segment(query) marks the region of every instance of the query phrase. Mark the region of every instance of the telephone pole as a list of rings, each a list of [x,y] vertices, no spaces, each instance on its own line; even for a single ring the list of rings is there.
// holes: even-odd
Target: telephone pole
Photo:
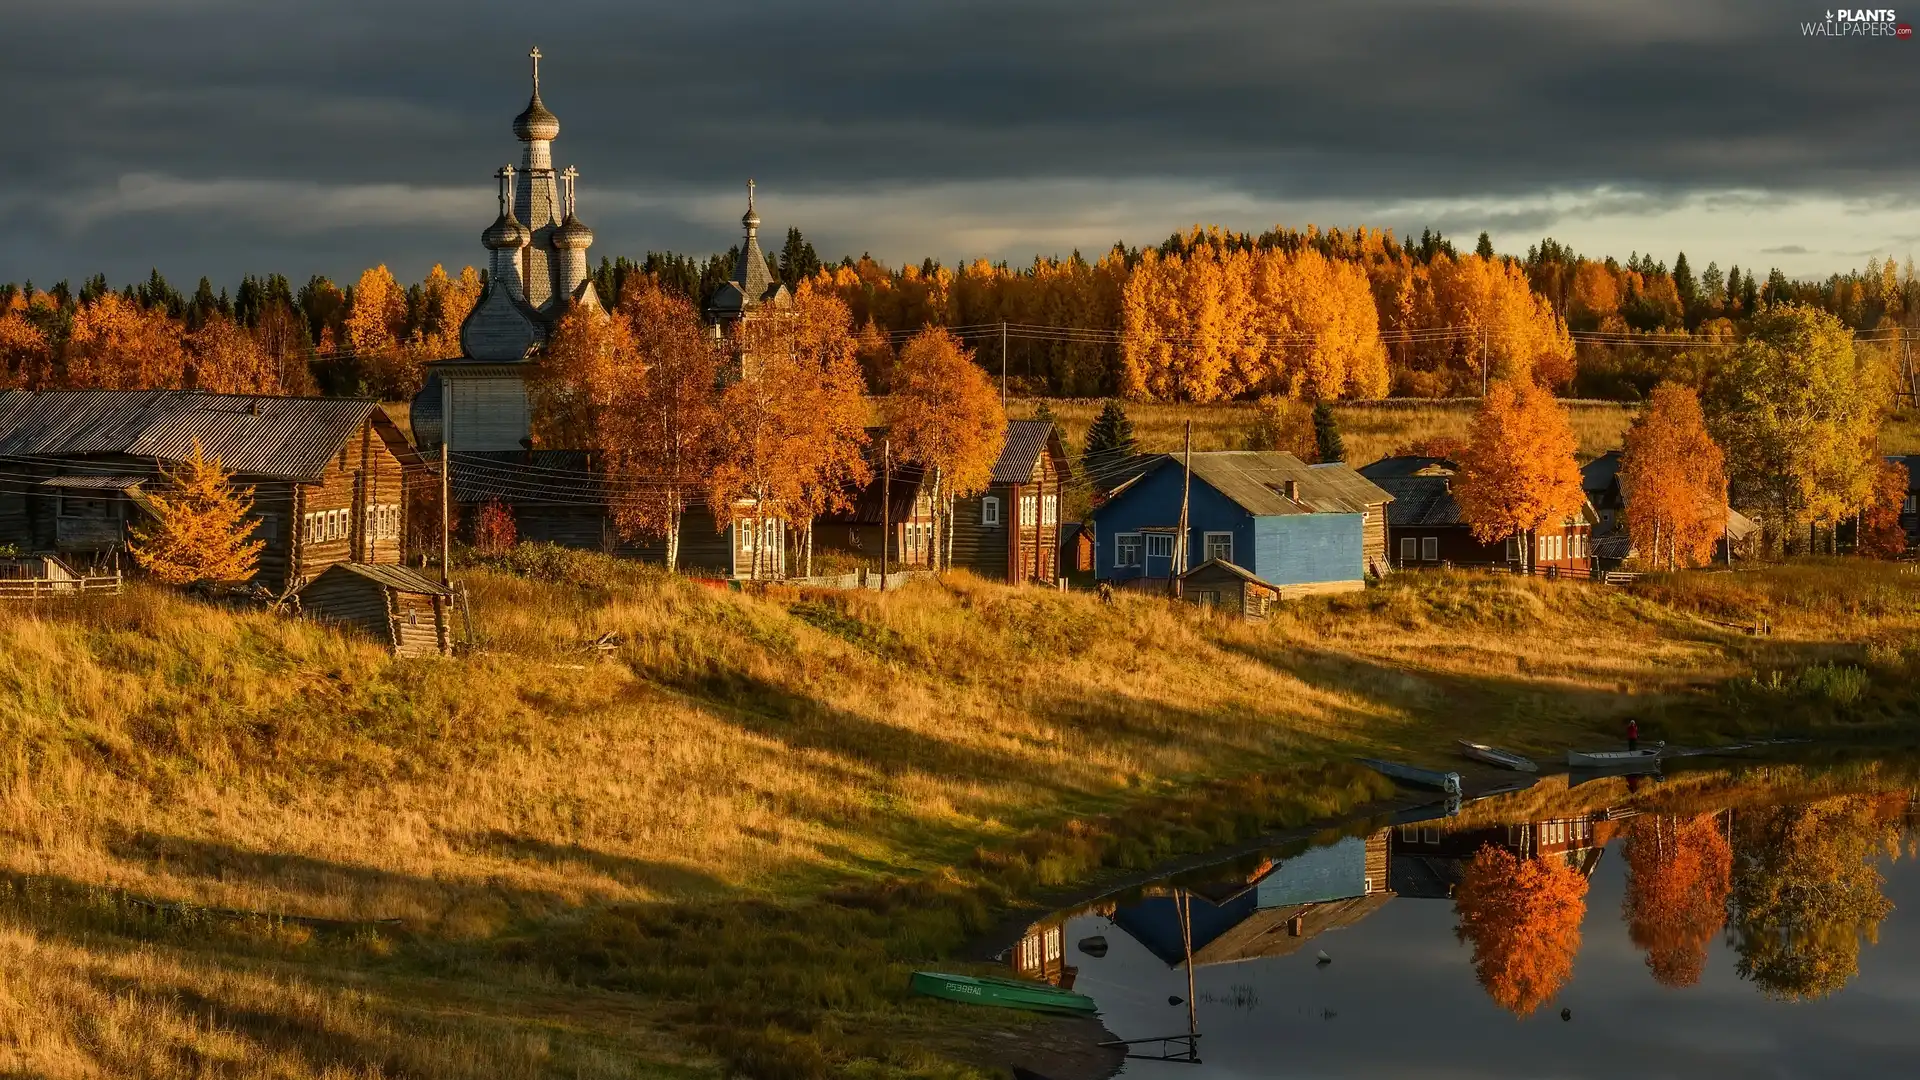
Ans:
[[[1169,594],[1176,597],[1181,596],[1180,575],[1184,572],[1187,559],[1187,543],[1189,524],[1191,473],[1192,422],[1190,418],[1185,425],[1185,442],[1183,456],[1183,487],[1178,530],[1175,539],[1173,564],[1170,568]]]
[[[890,516],[890,476],[891,472],[890,437],[883,438],[883,475],[882,479],[883,497],[882,513],[883,517],[880,591],[884,592],[887,587],[887,577],[889,566],[889,550],[893,540],[893,532]]]
[[[441,570],[441,582],[443,586],[450,586],[450,478],[448,445],[443,441],[440,448],[440,462],[441,496],[440,500],[442,549]]]

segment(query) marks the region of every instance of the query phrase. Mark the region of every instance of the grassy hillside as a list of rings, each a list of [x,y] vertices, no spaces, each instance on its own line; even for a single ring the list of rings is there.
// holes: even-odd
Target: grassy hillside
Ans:
[[[981,1018],[902,996],[906,971],[950,957],[1002,907],[1042,890],[1351,807],[1384,791],[1378,779],[1345,763],[1357,751],[1438,762],[1467,733],[1538,752],[1612,739],[1629,713],[1655,738],[1839,724],[1876,729],[1905,718],[1920,626],[1920,579],[1883,566],[1809,564],[1762,573],[1653,579],[1638,591],[1449,574],[1406,578],[1362,594],[1302,602],[1260,627],[1133,595],[1114,602],[958,580],[886,594],[732,594],[635,567],[586,562],[595,582],[583,587],[488,571],[470,576],[482,647],[459,661],[402,661],[324,627],[138,587],[119,597],[0,611],[0,971],[0,1071],[42,1076],[612,1077],[646,1075],[959,1075],[991,1056],[967,1028]],[[1755,639],[1713,624],[1764,616],[1778,633]]]

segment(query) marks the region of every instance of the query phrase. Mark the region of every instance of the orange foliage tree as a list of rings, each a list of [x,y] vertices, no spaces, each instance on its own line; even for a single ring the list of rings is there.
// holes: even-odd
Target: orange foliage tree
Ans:
[[[1519,1016],[1527,1016],[1550,998],[1570,979],[1581,940],[1580,925],[1585,913],[1586,878],[1560,860],[1543,858],[1519,858],[1502,848],[1490,845],[1482,848],[1467,867],[1455,897],[1458,939],[1471,944],[1477,980],[1497,1004]]]
[[[944,329],[930,327],[912,339],[900,353],[889,403],[891,434],[902,460],[914,461],[930,471],[933,478],[931,497],[936,508],[934,566],[939,567],[942,554],[951,565],[952,499],[986,491],[994,464],[1005,444],[1006,418],[995,387],[958,339]]]
[[[473,533],[473,547],[483,555],[502,555],[513,547],[517,538],[517,529],[512,510],[496,497],[481,506],[474,520]]]
[[[1728,515],[1727,482],[1722,452],[1709,434],[1697,394],[1692,388],[1669,383],[1656,387],[1646,408],[1627,431],[1621,465],[1621,486],[1626,499],[1626,525],[1634,547],[1655,566],[1677,567],[1702,565],[1710,560],[1716,543],[1725,533]]]
[[[1685,819],[1669,816],[1641,816],[1628,825],[1625,849],[1628,877],[1622,912],[1634,944],[1646,951],[1646,964],[1655,980],[1666,987],[1686,987],[1697,983],[1703,970],[1709,943],[1725,924],[1731,883],[1732,851],[1718,814],[1707,814]]]
[[[1859,554],[1881,558],[1897,558],[1905,553],[1908,545],[1906,532],[1901,523],[1901,517],[1910,486],[1909,469],[1901,463],[1883,460],[1876,466],[1874,484],[1869,502],[1860,514]]]
[[[636,362],[618,382],[611,422],[599,447],[614,498],[614,523],[623,536],[655,535],[665,542],[667,566],[677,568],[683,516],[712,482],[720,424],[719,356],[690,299],[664,291],[651,276],[630,279],[615,315],[633,344]]]
[[[803,285],[795,295],[791,311],[759,322],[756,334],[761,340],[752,348],[784,348],[792,362],[792,447],[799,484],[795,511],[801,524],[804,573],[810,576],[814,519],[822,514],[851,507],[854,494],[871,479],[872,469],[866,458],[868,409],[863,393],[865,384],[851,331],[851,317],[847,306],[833,293]]]
[[[406,292],[383,263],[363,272],[353,290],[351,306],[345,322],[346,334],[363,376],[371,383],[370,389],[388,398],[406,398],[418,390],[423,378],[417,366],[406,356],[403,347],[407,332],[408,308]]]
[[[29,315],[29,301],[23,296],[16,294],[0,313],[0,390],[36,385],[47,379],[52,359],[52,351],[44,331]]]
[[[220,393],[279,395],[290,391],[281,383],[281,367],[271,358],[255,336],[229,319],[216,313],[187,337],[192,384],[198,389]]]
[[[161,310],[150,310],[109,291],[74,312],[72,328],[65,347],[62,386],[74,389],[116,389],[120,390],[178,388],[184,384],[187,361],[182,326]]]
[[[1527,560],[1531,562],[1531,533],[1549,522],[1576,515],[1585,504],[1581,476],[1573,455],[1577,443],[1566,411],[1548,392],[1528,378],[1496,380],[1472,422],[1453,491],[1476,540],[1487,544],[1518,535],[1529,537]]]
[[[161,468],[165,488],[144,494],[142,504],[149,518],[131,529],[128,550],[138,564],[156,579],[171,584],[242,581],[254,575],[264,541],[251,539],[254,524],[251,514],[253,488],[235,489],[218,458],[205,458],[196,438],[189,458],[177,468]]]

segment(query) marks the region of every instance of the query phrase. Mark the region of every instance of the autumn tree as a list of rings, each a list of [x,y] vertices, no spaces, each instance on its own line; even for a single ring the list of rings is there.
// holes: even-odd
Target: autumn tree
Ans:
[[[936,508],[934,566],[939,566],[942,553],[951,566],[952,500],[985,491],[990,482],[992,468],[1004,445],[1007,423],[997,390],[958,339],[942,328],[929,327],[911,340],[901,352],[895,373],[894,389],[888,400],[892,437],[903,459],[917,462],[933,475],[931,497]],[[944,532],[946,543],[937,542]]]
[[[1279,394],[1260,399],[1254,407],[1252,419],[1243,433],[1242,444],[1245,449],[1253,451],[1280,451],[1290,453],[1304,462],[1314,463],[1319,460],[1317,434],[1313,421],[1313,411],[1304,403]]]
[[[1588,883],[1585,877],[1557,858],[1518,858],[1503,848],[1487,844],[1468,865],[1455,895],[1456,937],[1472,945],[1476,978],[1495,1002],[1517,1016],[1527,1016],[1552,997],[1572,975],[1574,959],[1579,949]]]
[[[517,537],[517,527],[511,508],[496,498],[489,500],[479,508],[473,524],[473,546],[481,555],[496,556],[508,552],[515,544]]]
[[[1669,383],[1658,387],[1625,436],[1620,479],[1626,502],[1625,519],[1633,547],[1655,566],[1677,567],[1703,565],[1711,559],[1715,545],[1725,533],[1728,515],[1726,478],[1721,450],[1708,433],[1698,398],[1692,388]]]
[[[1855,352],[1852,332],[1834,316],[1815,308],[1783,304],[1758,313],[1747,338],[1734,350],[1729,366],[1715,378],[1704,401],[1711,432],[1724,450],[1737,505],[1759,509],[1779,539],[1846,519],[1868,503],[1876,472],[1878,430],[1887,402],[1883,378]]]
[[[1726,907],[1731,885],[1732,852],[1720,815],[1708,814],[1685,818],[1663,815],[1643,815],[1629,823],[1624,848],[1628,877],[1622,911],[1633,943],[1646,951],[1646,964],[1658,984],[1681,988],[1697,983],[1703,971],[1710,942],[1726,923]]]
[[[548,341],[528,373],[530,423],[535,440],[545,446],[605,450],[615,435],[610,429],[631,389],[625,382],[635,375],[635,344],[632,318],[612,318],[594,307],[572,303],[549,335]]]
[[[0,390],[36,386],[48,378],[52,359],[52,351],[44,332],[28,315],[28,299],[15,293],[6,303],[0,305]]]
[[[1455,370],[1472,374],[1474,381],[1530,379],[1545,387],[1561,387],[1572,380],[1574,348],[1565,324],[1546,299],[1533,292],[1520,264],[1476,255],[1456,260],[1441,255],[1430,264],[1431,298],[1426,320],[1432,325],[1448,327],[1455,332],[1435,344],[1446,351]]]
[[[664,289],[652,275],[630,277],[615,316],[632,342],[635,363],[615,387],[608,421],[594,426],[605,433],[598,446],[614,498],[613,522],[623,536],[650,535],[664,540],[667,567],[677,569],[682,522],[688,509],[702,498],[711,483],[720,437],[719,355],[690,299]]]
[[[1868,503],[1860,515],[1857,549],[1860,554],[1880,558],[1896,558],[1906,553],[1909,539],[1900,519],[1911,487],[1908,467],[1900,462],[1884,460],[1877,465],[1872,492]]]
[[[873,393],[886,393],[890,386],[895,357],[890,338],[870,317],[855,338],[856,355],[867,386]]]
[[[404,354],[402,346],[407,333],[408,309],[406,292],[383,263],[362,273],[353,291],[351,307],[345,321],[346,334],[363,376],[371,382],[373,390],[389,398],[407,398],[419,389],[421,375]]]
[[[1770,997],[1784,1000],[1814,1000],[1842,989],[1857,971],[1861,943],[1876,941],[1879,924],[1893,908],[1881,891],[1884,879],[1876,863],[1880,857],[1898,853],[1898,829],[1879,814],[1873,800],[1849,795],[1804,805],[1744,810],[1736,820],[1730,935],[1740,959],[1736,970]]]
[[[409,343],[411,350],[424,360],[446,359],[463,355],[459,337],[460,327],[479,298],[482,286],[478,273],[472,266],[465,267],[457,278],[448,275],[442,265],[436,263],[420,286],[421,309],[416,328]]]
[[[242,581],[254,575],[264,542],[250,539],[254,525],[251,515],[253,488],[235,488],[218,458],[205,458],[196,438],[189,457],[178,467],[160,469],[166,487],[146,493],[141,501],[149,519],[131,528],[128,549],[137,563],[156,579],[171,584]]]
[[[1566,411],[1548,392],[1528,378],[1495,381],[1470,426],[1468,441],[1452,489],[1475,538],[1485,544],[1517,536],[1527,537],[1526,563],[1532,564],[1532,533],[1543,526],[1579,514],[1585,502],[1574,454],[1576,443]]]
[[[191,383],[197,389],[221,393],[278,395],[288,392],[280,380],[280,371],[254,336],[226,316],[214,313],[187,337]]]
[[[62,359],[61,386],[72,389],[108,389],[123,390],[180,388],[184,383],[187,361],[182,325],[168,316],[164,309],[149,309],[109,291],[75,311]]]

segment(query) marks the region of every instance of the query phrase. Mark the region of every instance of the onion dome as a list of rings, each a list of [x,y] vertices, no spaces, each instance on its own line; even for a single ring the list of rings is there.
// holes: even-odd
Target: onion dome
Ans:
[[[557,249],[566,249],[583,250],[591,246],[595,237],[592,230],[569,213],[564,221],[552,234],[552,246]]]
[[[544,106],[536,87],[529,104],[513,121],[513,132],[521,141],[552,140],[557,137],[560,129],[558,118]]]
[[[529,244],[532,232],[509,213],[502,213],[491,226],[484,230],[482,236],[483,243],[489,250],[516,249]]]

